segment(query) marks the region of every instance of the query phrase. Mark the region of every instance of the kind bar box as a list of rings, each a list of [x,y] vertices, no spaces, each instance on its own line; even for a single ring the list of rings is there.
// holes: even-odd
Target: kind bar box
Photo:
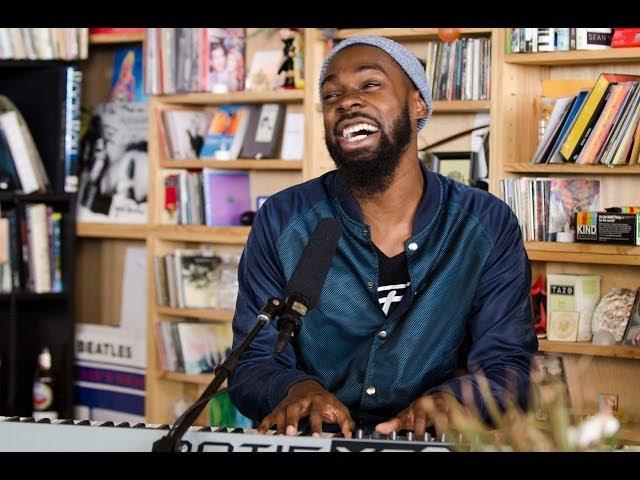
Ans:
[[[616,243],[623,244],[640,245],[640,214],[634,213],[583,212],[576,212],[576,241],[581,242]]]
[[[594,310],[600,298],[600,289],[601,279],[600,275],[583,275],[547,274],[547,310],[549,314],[549,324],[547,328],[547,336],[548,340],[565,341],[590,341],[592,337],[591,323]],[[577,333],[575,329],[575,323],[577,323]]]

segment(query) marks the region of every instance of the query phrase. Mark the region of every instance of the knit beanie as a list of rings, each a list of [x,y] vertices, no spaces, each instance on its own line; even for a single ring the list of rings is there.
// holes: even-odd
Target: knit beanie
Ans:
[[[413,83],[420,93],[427,107],[428,111],[427,118],[422,119],[418,119],[417,130],[420,131],[425,125],[427,119],[431,116],[433,109],[431,91],[424,68],[414,53],[399,43],[383,37],[375,36],[355,36],[347,39],[343,40],[332,49],[325,61],[320,72],[319,85],[321,86],[326,76],[328,66],[336,54],[343,49],[349,46],[357,44],[362,44],[374,46],[381,49],[391,56],[407,75]]]

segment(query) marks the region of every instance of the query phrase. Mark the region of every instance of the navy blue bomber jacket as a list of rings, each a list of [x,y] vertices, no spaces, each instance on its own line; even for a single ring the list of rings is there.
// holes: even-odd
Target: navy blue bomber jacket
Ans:
[[[530,308],[530,268],[516,217],[506,204],[489,193],[463,185],[423,168],[425,190],[414,221],[413,236],[405,241],[410,287],[388,319],[378,305],[378,258],[367,226],[362,220],[359,208],[338,170],[272,195],[258,211],[239,265],[239,292],[233,324],[234,348],[256,324],[256,316],[269,297],[280,297],[319,219],[329,217],[340,221],[342,233],[317,306],[306,314],[298,340],[299,355],[290,344],[281,356],[256,376],[231,391],[231,399],[242,413],[258,422],[272,411],[295,383],[305,379],[316,380],[348,407],[356,423],[374,424],[390,418],[420,396],[440,390],[451,391],[462,401],[462,382],[470,384],[481,413],[487,414],[473,372],[482,370],[499,404],[510,391],[522,406],[526,406],[529,390],[529,366],[537,345]],[[277,336],[276,326],[268,324],[248,348],[228,381],[232,387],[271,356]],[[460,354],[466,356],[466,375],[457,374],[456,363]]]

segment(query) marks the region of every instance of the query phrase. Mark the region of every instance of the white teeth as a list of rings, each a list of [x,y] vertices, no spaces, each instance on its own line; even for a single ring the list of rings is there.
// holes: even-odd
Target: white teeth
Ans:
[[[366,138],[368,136],[366,135],[358,135],[356,136],[347,138],[348,142],[352,143],[355,142],[359,141]]]
[[[364,123],[354,124],[343,129],[342,136],[346,139],[350,139],[352,134],[358,131],[362,130],[372,132],[377,132],[378,128],[372,125]],[[359,135],[360,138],[367,135]]]

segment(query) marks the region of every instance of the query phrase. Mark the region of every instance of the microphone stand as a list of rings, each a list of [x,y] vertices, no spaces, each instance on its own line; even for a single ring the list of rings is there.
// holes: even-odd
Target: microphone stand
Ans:
[[[204,400],[213,396],[235,368],[240,358],[246,349],[263,327],[269,323],[279,312],[282,308],[282,302],[275,298],[270,298],[265,307],[257,316],[257,322],[254,327],[237,348],[231,353],[227,359],[214,370],[214,378],[194,404],[182,415],[182,419],[176,423],[167,435],[154,442],[152,452],[172,452],[179,451],[177,448],[179,442],[184,434],[193,423],[204,408],[207,402]]]

